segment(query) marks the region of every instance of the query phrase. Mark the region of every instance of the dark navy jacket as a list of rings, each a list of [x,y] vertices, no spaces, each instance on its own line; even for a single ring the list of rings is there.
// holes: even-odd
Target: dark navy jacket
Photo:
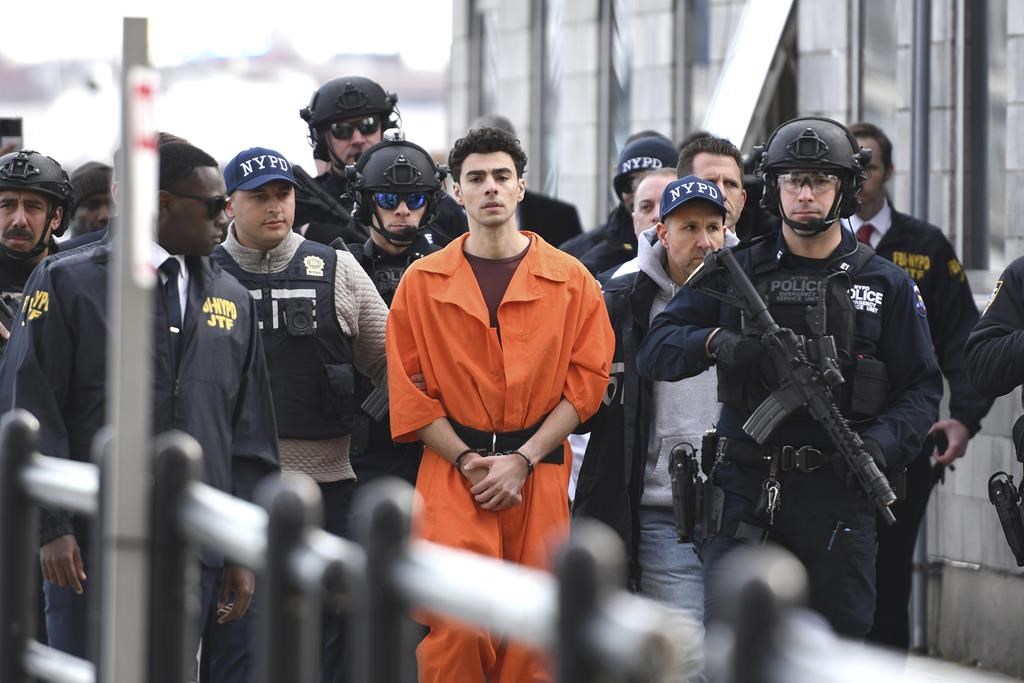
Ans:
[[[137,322],[154,326],[153,383],[153,434],[178,428],[192,435],[203,448],[204,481],[217,488],[249,499],[257,479],[278,469],[277,436],[267,373],[252,298],[239,283],[207,258],[187,258],[190,277],[178,368],[172,362],[167,320],[160,300],[155,303],[152,320]],[[112,243],[105,241],[45,260],[30,278],[0,376],[6,406],[24,408],[40,419],[41,453],[83,461],[90,460],[93,437],[105,421],[107,339],[110,333],[107,284],[112,254]],[[41,531],[41,543],[75,531],[66,512],[45,513]]]
[[[580,471],[573,506],[573,516],[595,518],[609,525],[624,541],[630,563],[630,577],[635,589],[639,586],[640,569],[637,560],[637,544],[639,540],[639,504],[642,497],[653,401],[652,382],[639,377],[636,370],[637,350],[647,331],[651,308],[658,288],[657,284],[644,272],[635,272],[609,280],[604,289],[604,298],[615,336],[615,351],[612,359],[610,384],[598,412],[577,431],[590,431],[591,435]]]
[[[938,227],[892,209],[890,227],[877,246],[876,253],[906,270],[917,284],[928,308],[928,320],[936,357],[950,387],[949,415],[964,424],[972,436],[980,429],[981,421],[992,405],[992,401],[981,396],[975,391],[967,376],[964,348],[968,336],[978,320],[978,313],[966,276],[950,242]]]
[[[1020,257],[1009,264],[995,284],[989,302],[969,337],[965,349],[968,374],[973,386],[983,395],[993,397],[1004,395],[1020,385],[1024,385],[1024,257]]]
[[[924,304],[911,278],[902,269],[875,255],[864,264],[852,279],[851,298],[856,309],[853,353],[873,356],[887,364],[891,392],[888,406],[861,434],[878,442],[890,467],[905,464],[918,455],[924,437],[934,421],[942,392],[942,379],[932,348]],[[652,379],[672,381],[697,375],[713,363],[704,349],[707,337],[716,326],[739,330],[740,316],[738,309],[684,286],[661,314],[657,316],[641,346],[637,361],[639,373]],[[833,448],[824,431],[808,416],[793,415],[782,422],[766,443],[770,445],[810,445],[825,449]],[[724,405],[717,430],[725,437],[750,440],[741,427],[749,416]],[[832,261],[854,267],[857,240],[849,231],[843,230],[841,244],[823,264]],[[801,260],[789,254],[780,231],[776,236],[776,248],[769,272],[783,264],[799,269]],[[751,249],[736,252],[737,261],[750,275]]]

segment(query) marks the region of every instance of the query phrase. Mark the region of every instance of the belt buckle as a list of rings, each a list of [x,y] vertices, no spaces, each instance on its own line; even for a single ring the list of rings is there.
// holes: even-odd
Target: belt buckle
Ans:
[[[796,449],[789,445],[785,445],[778,448],[779,466],[780,471],[786,471],[794,469],[796,460]]]
[[[497,433],[492,431],[491,436],[491,440],[492,444],[490,450],[490,455],[496,455],[496,447]]]
[[[802,472],[808,473],[818,470],[824,464],[824,455],[820,450],[810,446],[805,446],[795,450],[795,458],[794,462],[795,468]],[[810,455],[815,462],[812,465],[807,462]]]

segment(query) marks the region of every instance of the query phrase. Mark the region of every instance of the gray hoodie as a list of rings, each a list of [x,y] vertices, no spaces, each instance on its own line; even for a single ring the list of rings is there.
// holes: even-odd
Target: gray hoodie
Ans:
[[[682,442],[688,442],[699,454],[703,432],[717,423],[721,407],[717,400],[717,376],[713,366],[699,375],[675,382],[655,381],[653,385],[653,406],[641,506],[672,506],[671,483],[668,468],[669,454],[673,447]],[[651,228],[641,234],[638,244],[638,269],[652,279],[658,287],[650,312],[650,321],[663,310],[679,288],[670,278],[666,270],[667,252],[658,240],[655,228]]]

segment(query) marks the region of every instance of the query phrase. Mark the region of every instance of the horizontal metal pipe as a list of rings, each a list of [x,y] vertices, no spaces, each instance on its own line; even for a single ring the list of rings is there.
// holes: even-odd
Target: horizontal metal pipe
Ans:
[[[621,590],[608,597],[601,610],[600,618],[595,621],[589,630],[591,646],[605,664],[645,680],[660,680],[656,674],[667,671],[672,657],[672,650],[679,640],[674,632],[680,628],[679,619],[659,604]],[[693,651],[688,653],[685,658],[691,660],[699,657],[703,643],[695,638],[690,645]]]
[[[26,493],[42,506],[57,508],[92,517],[98,513],[99,470],[96,464],[37,454],[31,457],[29,466],[22,470],[20,481]]]
[[[95,667],[92,663],[46,646],[30,639],[25,650],[23,663],[26,671],[31,677],[54,683],[95,683],[96,677]]]
[[[291,570],[297,581],[305,591],[323,597],[343,592],[352,580],[364,576],[366,569],[366,554],[358,544],[331,534],[321,529],[313,529],[307,535],[305,544],[294,551],[291,560]]]
[[[545,572],[455,550],[424,541],[410,543],[410,553],[393,568],[396,588],[404,599],[417,606],[536,647],[549,648],[556,638],[557,602],[557,584],[554,577]]]
[[[205,484],[195,482],[189,485],[186,495],[181,503],[180,516],[183,531],[192,541],[217,552],[255,571],[261,571],[266,563],[267,533],[267,514],[264,509]]]

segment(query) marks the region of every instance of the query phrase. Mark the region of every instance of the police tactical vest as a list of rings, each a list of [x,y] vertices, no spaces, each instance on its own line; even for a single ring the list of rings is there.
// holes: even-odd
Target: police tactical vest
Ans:
[[[825,270],[801,270],[775,267],[774,245],[765,241],[751,248],[752,280],[774,319],[781,327],[789,328],[805,339],[805,354],[813,365],[827,355],[839,365],[845,381],[834,394],[844,415],[853,419],[873,417],[883,411],[888,394],[887,377],[884,364],[873,358],[856,357],[854,351],[856,310],[849,294],[855,275],[875,252],[861,244],[850,268],[843,270],[840,260]],[[759,373],[736,374],[719,367],[719,400],[744,413],[754,410],[779,384],[770,363],[764,362]],[[742,319],[741,333],[751,335],[759,334]]]
[[[441,249],[436,245],[430,242],[421,234],[401,255],[391,255],[380,248],[370,239],[364,243],[347,245],[350,252],[354,254],[369,277],[386,305],[390,308],[395,293],[402,277],[412,262]]]
[[[351,432],[349,416],[354,412],[354,376],[351,338],[342,333],[335,308],[334,288],[337,253],[331,248],[305,239],[301,244],[286,268],[278,273],[253,273],[243,270],[223,249],[216,252],[218,263],[248,289],[255,301],[270,380],[279,435],[283,438],[314,440],[344,436]]]

